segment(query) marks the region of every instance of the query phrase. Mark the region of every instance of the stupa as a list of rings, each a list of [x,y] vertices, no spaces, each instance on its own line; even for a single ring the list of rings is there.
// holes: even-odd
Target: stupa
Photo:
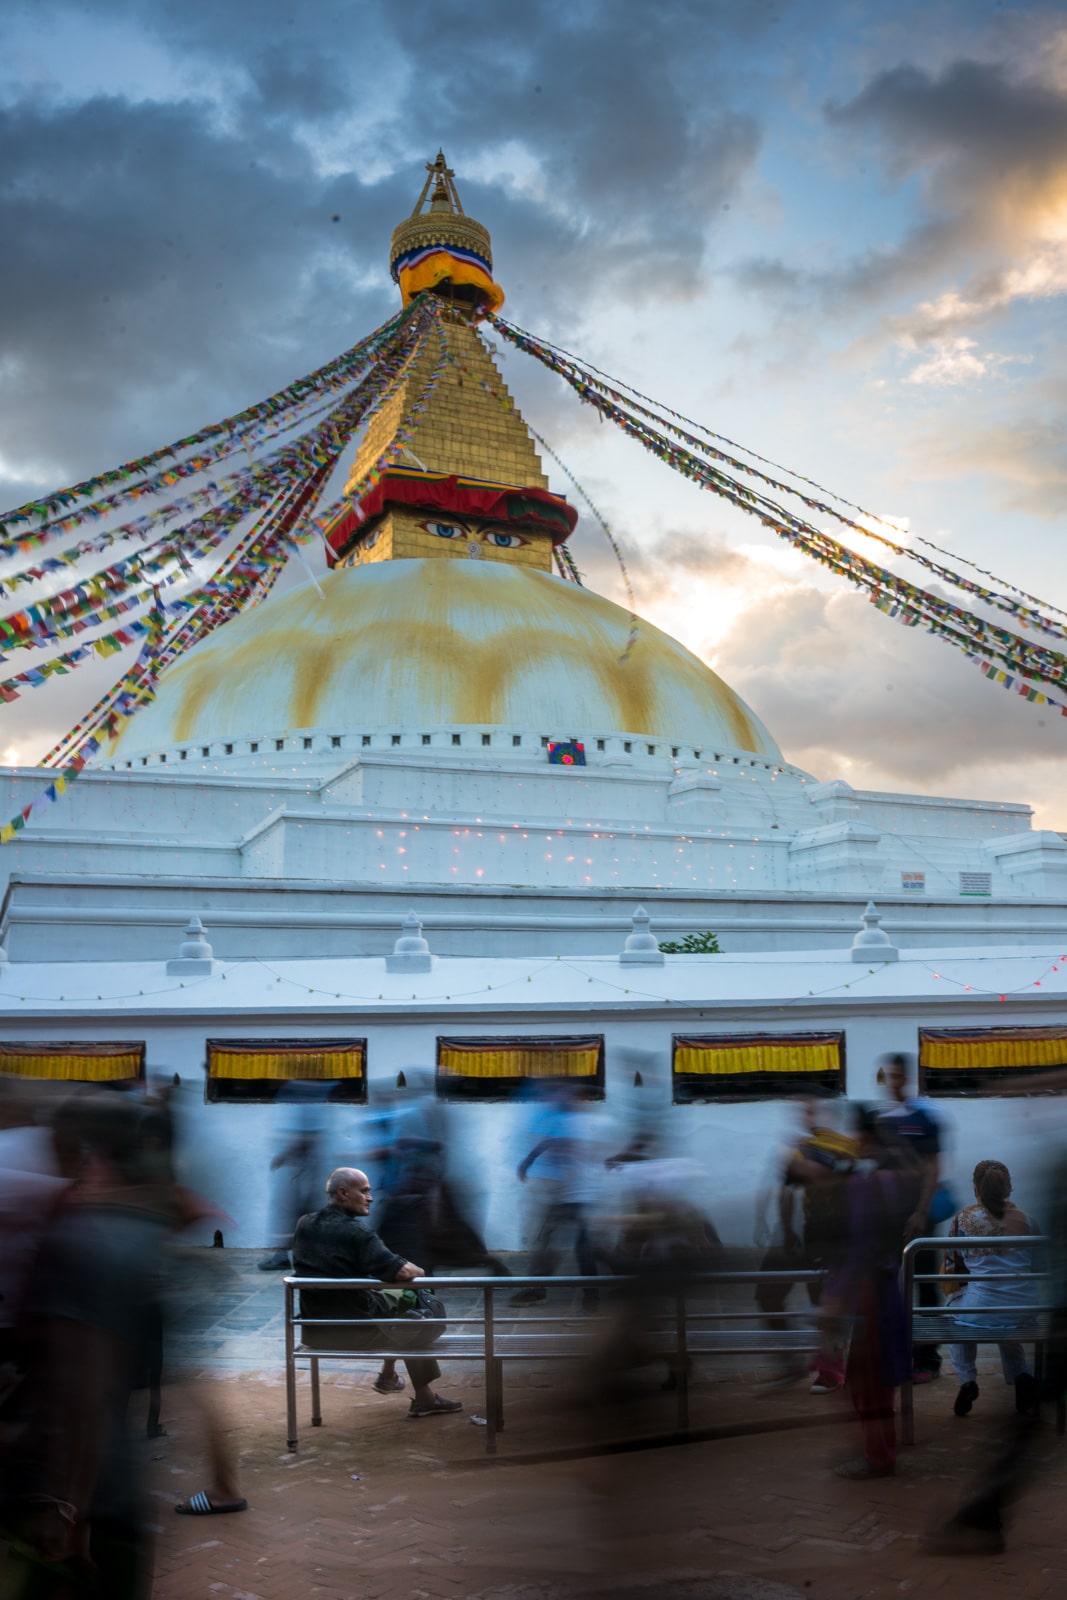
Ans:
[[[544,765],[543,743],[580,730],[588,762],[617,753],[615,741],[663,747],[686,746],[690,761],[716,751],[756,755],[781,766],[781,753],[754,713],[702,661],[646,622],[628,650],[629,613],[591,591],[553,575],[553,552],[572,532],[578,514],[551,491],[530,434],[468,312],[480,295],[503,298],[492,282],[489,234],[462,211],[451,171],[439,154],[414,212],[392,235],[391,265],[406,298],[424,286],[433,263],[449,270],[431,283],[446,305],[448,359],[421,416],[405,426],[438,357],[429,345],[370,424],[351,468],[348,490],[355,492],[377,461],[389,464],[374,490],[329,529],[331,575],[319,589],[310,584],[235,621],[168,675],[154,704],[131,722],[116,751],[117,761],[196,759],[208,744],[212,761],[270,751],[275,738],[291,736],[358,735],[361,750],[400,733],[400,745],[478,752]],[[455,281],[456,251],[472,281]]]
[[[464,213],[452,172],[439,152],[413,212],[393,232],[389,263],[404,300],[428,289],[437,298],[442,338],[428,341],[367,426],[350,472],[346,505],[327,530],[330,572],[247,611],[215,632],[163,675],[156,695],[57,810],[22,833],[0,863],[13,873],[2,937],[14,959],[62,949],[77,960],[105,928],[119,955],[170,941],[148,924],[209,909],[228,929],[228,952],[326,953],[387,950],[413,898],[442,952],[597,948],[627,927],[636,899],[651,905],[661,934],[716,929],[726,949],[768,949],[848,943],[866,899],[876,895],[887,925],[906,942],[922,942],[930,901],[943,908],[935,936],[965,941],[1029,928],[1034,900],[1056,901],[1067,878],[1067,846],[1058,834],[1032,832],[1027,806],[860,792],[841,782],[821,782],[789,763],[754,711],[703,662],[653,625],[578,583],[563,557],[577,510],[550,488],[542,461],[477,322],[480,309],[501,305],[488,230]],[[1051,905],[1043,925],[1061,926]]]

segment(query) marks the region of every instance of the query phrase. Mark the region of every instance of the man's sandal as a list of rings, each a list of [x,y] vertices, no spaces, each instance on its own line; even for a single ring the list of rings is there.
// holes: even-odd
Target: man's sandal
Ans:
[[[229,1501],[213,1502],[206,1492],[199,1491],[184,1501],[177,1504],[174,1509],[179,1514],[199,1516],[242,1512],[248,1508],[248,1502],[244,1499]]]

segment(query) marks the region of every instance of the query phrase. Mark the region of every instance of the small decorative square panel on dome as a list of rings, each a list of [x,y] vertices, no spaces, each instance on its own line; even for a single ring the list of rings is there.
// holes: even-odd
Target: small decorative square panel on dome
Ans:
[[[586,766],[585,746],[581,742],[574,740],[568,741],[550,741],[547,750],[549,763],[567,766]]]

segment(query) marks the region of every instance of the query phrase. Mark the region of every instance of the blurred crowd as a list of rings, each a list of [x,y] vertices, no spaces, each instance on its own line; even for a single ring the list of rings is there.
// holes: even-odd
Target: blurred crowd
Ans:
[[[945,1157],[949,1131],[940,1107],[916,1094],[909,1060],[891,1055],[879,1067],[880,1102],[866,1106],[803,1097],[787,1110],[794,1124],[775,1152],[757,1209],[758,1256],[746,1282],[754,1327],[809,1335],[756,1347],[778,1352],[777,1384],[806,1383],[813,1395],[844,1394],[855,1412],[861,1451],[835,1468],[845,1480],[888,1476],[896,1470],[896,1400],[900,1384],[932,1382],[948,1354],[956,1380],[952,1411],[965,1418],[979,1401],[977,1334],[995,1321],[1004,1379],[1014,1396],[998,1451],[937,1540],[947,1548],[1000,1549],[1006,1510],[1030,1471],[1042,1401],[1063,1396],[1063,1184],[1048,1185],[1039,1218],[1014,1196],[1010,1172],[992,1153],[974,1168],[970,1194],[953,1193]],[[211,1200],[179,1181],[180,1096],[175,1088],[111,1090],[0,1081],[0,1521],[6,1542],[5,1595],[51,1600],[83,1592],[139,1600],[150,1593],[152,1560],[139,1451],[160,1430],[162,1386],[184,1378],[170,1347],[168,1320],[181,1285],[174,1246],[192,1224],[226,1224]],[[412,1417],[455,1413],[462,1404],[435,1389],[441,1373],[431,1351],[446,1322],[441,1274],[508,1276],[513,1267],[487,1244],[484,1186],[456,1132],[461,1109],[436,1097],[432,1075],[414,1070],[340,1137],[320,1086],[294,1087],[279,1099],[263,1271],[292,1268],[301,1277],[373,1279],[373,1290],[304,1290],[306,1314],[350,1318],[347,1349],[382,1348],[381,1323],[393,1330],[387,1346],[405,1355]],[[497,1296],[512,1320],[553,1295],[552,1275],[573,1276],[590,1330],[586,1394],[618,1415],[628,1395],[686,1382],[688,1360],[664,1356],[654,1334],[668,1297],[695,1294],[754,1255],[724,1247],[708,1204],[716,1150],[681,1155],[671,1144],[668,1118],[640,1110],[640,1095],[612,1115],[563,1078],[539,1083],[518,1106],[514,1179],[526,1214],[526,1254],[519,1284]],[[197,1390],[205,1485],[175,1508],[185,1515],[216,1515],[246,1508],[217,1398]],[[900,1263],[913,1240],[919,1311],[949,1308],[950,1337],[909,1340]],[[1036,1317],[1040,1295],[1055,1308],[1044,1370],[1035,1374],[1019,1332]],[[382,1363],[373,1387],[385,1396],[406,1390],[396,1358]]]

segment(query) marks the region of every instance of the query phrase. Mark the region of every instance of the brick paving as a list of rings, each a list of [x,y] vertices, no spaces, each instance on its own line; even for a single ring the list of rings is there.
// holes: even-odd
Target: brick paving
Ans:
[[[301,1382],[301,1450],[286,1451],[279,1278],[254,1272],[254,1255],[225,1251],[205,1266],[210,1289],[187,1298],[176,1340],[185,1364],[211,1374],[208,1401],[228,1419],[251,1509],[237,1516],[196,1519],[173,1516],[173,1502],[206,1482],[196,1426],[180,1385],[165,1395],[168,1436],[144,1446],[158,1513],[156,1600],[269,1600],[300,1595],[315,1600],[422,1600],[491,1595],[497,1600],[545,1600],[563,1592],[666,1593],[665,1575],[691,1578],[686,1595],[750,1600],[870,1600],[966,1594],[967,1600],[1030,1600],[1062,1593],[1065,1542],[1061,1513],[1067,1470],[1066,1444],[1051,1433],[1042,1445],[1042,1466],[1015,1515],[1003,1557],[944,1560],[921,1554],[921,1534],[952,1509],[959,1490],[991,1447],[1011,1397],[989,1369],[975,1414],[963,1421],[951,1417],[952,1374],[917,1393],[918,1446],[903,1451],[896,1479],[854,1485],[833,1477],[829,1464],[857,1446],[852,1425],[838,1397],[811,1397],[804,1388],[770,1391],[754,1372],[702,1372],[693,1391],[693,1425],[765,1428],[792,1422],[815,1425],[616,1455],[523,1464],[514,1459],[587,1438],[596,1420],[580,1405],[574,1377],[556,1368],[509,1373],[507,1425],[495,1463],[484,1456],[484,1431],[468,1419],[484,1409],[479,1373],[465,1365],[446,1372],[440,1388],[465,1400],[463,1416],[410,1421],[406,1396],[380,1397],[371,1390],[372,1364],[323,1370],[324,1428],[311,1430],[306,1378]],[[671,1425],[671,1399],[652,1388],[618,1415],[623,1430],[658,1431]]]

